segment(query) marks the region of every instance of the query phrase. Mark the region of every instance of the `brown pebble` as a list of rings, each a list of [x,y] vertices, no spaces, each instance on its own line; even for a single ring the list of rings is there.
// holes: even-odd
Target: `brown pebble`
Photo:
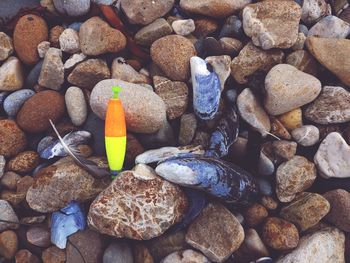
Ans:
[[[27,241],[32,244],[39,247],[46,247],[50,246],[51,242],[50,238],[51,238],[50,232],[47,228],[39,226],[34,226],[30,228],[29,228],[26,234]]]
[[[22,178],[16,173],[11,171],[7,171],[1,178],[1,185],[2,185],[11,190],[16,190],[17,184],[17,182]]]
[[[243,215],[245,219],[245,221],[249,227],[254,227],[258,225],[265,220],[268,216],[268,212],[264,206],[260,204],[256,203],[247,208]]]
[[[59,48],[60,46],[59,42],[59,38],[61,34],[64,30],[65,29],[61,26],[56,26],[52,28],[51,28],[50,32],[50,36],[49,40],[52,47]]]
[[[13,156],[24,150],[27,144],[27,142],[25,134],[18,126],[15,121],[11,120],[0,120],[0,155],[3,155],[8,158]]]
[[[16,263],[40,263],[40,259],[35,255],[30,252],[30,251],[26,249],[22,249],[17,252],[15,257]]]
[[[15,157],[9,161],[8,168],[10,170],[20,173],[28,173],[35,169],[36,167],[39,163],[39,156],[36,152],[32,151],[24,151],[26,152],[22,152]]]
[[[0,235],[0,255],[6,258],[7,259],[11,259],[14,257],[17,250],[18,244],[18,240],[17,236],[15,232],[10,230],[9,230],[2,232]]]
[[[65,250],[62,250],[55,246],[51,246],[43,251],[42,256],[43,263],[65,263],[66,261],[66,255]]]
[[[218,29],[218,23],[216,20],[207,18],[201,18],[194,20],[195,26],[195,30],[192,34],[198,38],[204,38],[213,33]]]
[[[263,196],[261,199],[261,203],[265,208],[269,210],[273,210],[277,209],[278,205],[278,202],[273,198],[269,196]]]

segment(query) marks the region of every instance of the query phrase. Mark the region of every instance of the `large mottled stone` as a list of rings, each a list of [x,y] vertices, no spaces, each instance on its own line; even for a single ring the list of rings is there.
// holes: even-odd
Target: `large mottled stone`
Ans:
[[[18,218],[10,204],[6,201],[4,200],[0,200],[0,219],[12,222],[17,223],[19,222]],[[18,224],[9,223],[5,222],[0,222],[0,232],[1,232],[7,229],[16,229],[18,228]]]
[[[44,213],[56,211],[66,206],[70,202],[74,200],[79,202],[93,199],[98,194],[108,185],[109,180],[105,178],[99,179],[95,178],[75,163],[70,157],[66,157],[47,167],[42,169],[34,175],[35,182],[29,189],[26,196],[26,199],[29,205],[33,210]],[[95,158],[90,160],[98,162],[99,165],[104,165],[105,168],[106,164],[102,158]]]
[[[18,90],[22,88],[24,82],[22,68],[20,60],[15,57],[11,56],[13,57],[10,57],[1,65],[0,70],[0,91],[13,91]]]
[[[59,90],[64,81],[64,66],[62,60],[62,51],[56,48],[48,48],[50,49],[46,52],[44,60],[39,77],[38,82],[41,86],[55,90]]]
[[[322,90],[320,96],[311,104],[306,108],[305,112],[305,116],[307,119],[320,124],[343,123],[350,121],[350,93],[342,87],[334,86],[325,86]]]
[[[275,66],[270,70],[265,79],[265,85],[266,95],[264,103],[267,112],[273,115],[279,115],[300,107],[314,100],[318,96],[321,91],[321,82],[313,76],[303,72],[288,64],[280,64]]]
[[[246,34],[251,37],[254,44],[263,48],[263,49],[280,48],[289,48],[293,46],[297,40],[298,36],[298,28],[301,15],[301,8],[296,2],[287,0],[276,1],[272,0],[268,0],[246,6],[243,11],[243,27]]]
[[[185,194],[176,186],[158,177],[150,167],[140,167],[133,171],[124,171],[113,181],[111,185],[100,194],[91,204],[88,216],[88,222],[91,228],[98,230],[101,233],[106,234],[120,238],[128,238],[140,240],[147,240],[159,236],[165,232],[168,228],[182,219],[187,208],[187,200]]]
[[[186,242],[193,247],[199,250],[212,261],[217,262],[223,262],[235,251],[240,247],[244,239],[244,232],[243,228],[235,216],[221,204],[217,203],[211,203],[206,206],[202,212],[189,227],[186,236]]]

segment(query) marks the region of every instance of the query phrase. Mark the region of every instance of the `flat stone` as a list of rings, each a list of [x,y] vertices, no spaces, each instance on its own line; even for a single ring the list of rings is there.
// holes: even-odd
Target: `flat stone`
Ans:
[[[298,39],[298,28],[301,15],[301,9],[299,5],[293,1],[284,0],[278,1],[269,0],[267,1],[260,2],[246,6],[243,11],[243,28],[247,36],[251,37],[254,44],[261,47],[266,50],[273,48],[280,48],[284,49],[292,47]]]
[[[191,13],[203,15],[218,18],[226,17],[235,13],[237,13],[244,8],[248,4],[252,2],[249,0],[230,1],[228,0],[202,0],[198,1],[186,0],[180,0],[180,7],[186,11]]]
[[[316,22],[327,14],[328,9],[326,1],[322,0],[304,0],[302,6],[302,12],[301,19],[305,24],[310,25],[314,24]]]
[[[77,65],[79,63],[83,61],[88,57],[82,53],[78,53],[80,54],[74,54],[69,58],[65,61],[64,66],[65,69],[70,69]]]
[[[242,226],[233,214],[222,205],[218,203],[209,203],[195,220],[191,224],[188,229],[186,236],[186,242],[193,247],[199,250],[212,261],[217,262],[223,262],[235,251],[240,247],[244,239],[244,231]]]
[[[26,249],[22,249],[18,251],[15,256],[16,263],[39,263],[41,262],[39,258],[34,254],[28,250]]]
[[[305,125],[292,131],[292,135],[294,140],[299,144],[303,146],[310,146],[314,145],[318,142],[320,138],[320,134],[319,130],[316,126],[310,125]]]
[[[282,208],[280,212],[280,216],[285,219],[297,225],[302,232],[314,226],[320,222],[322,218],[326,216],[330,210],[330,203],[325,198],[320,195],[316,193],[311,193],[303,192],[296,197],[290,204]]]
[[[264,103],[267,112],[273,115],[279,115],[300,107],[313,101],[318,96],[321,91],[321,82],[313,76],[303,72],[288,64],[280,64],[275,66],[270,70],[265,79],[265,85],[266,95]]]
[[[345,190],[341,189],[337,189],[324,193],[323,197],[327,199],[330,205],[330,211],[326,216],[326,220],[340,229],[347,232],[350,232],[350,193]]]
[[[197,127],[197,121],[195,116],[193,113],[189,113],[181,116],[180,125],[179,139],[178,140],[180,145],[184,146],[185,145],[189,145],[194,137]]]
[[[272,248],[276,250],[285,250],[294,248],[298,245],[299,239],[299,234],[297,229],[294,224],[279,218],[275,217],[269,217],[266,221],[262,229],[262,238],[265,244]]]
[[[34,175],[35,182],[29,189],[26,196],[27,203],[33,210],[44,213],[54,212],[64,207],[73,200],[80,202],[92,199],[104,189],[105,189],[108,184],[108,180],[99,179],[95,178],[79,166],[70,158],[66,157],[47,167],[42,169]],[[93,159],[100,164],[105,162],[100,158]]]
[[[177,81],[172,81],[166,78],[158,76],[154,76],[153,80],[155,92],[158,96],[162,98],[166,106],[167,117],[171,120],[171,119],[175,119],[181,116],[186,110],[188,104],[189,96],[189,92],[186,83]]]
[[[85,55],[95,56],[103,54],[110,52],[118,52],[124,49],[126,45],[126,39],[124,35],[120,31],[109,26],[110,25],[100,18],[95,16],[85,21],[81,26],[79,32],[80,47],[82,51]]]
[[[72,122],[75,126],[81,126],[85,121],[87,117],[88,110],[83,91],[80,88],[76,87],[71,87],[67,89],[65,96],[65,101],[67,109],[68,114]]]
[[[297,148],[297,144],[294,142],[282,140],[275,140],[277,141],[273,141],[272,145],[274,154],[278,156],[277,157],[281,158],[284,160],[289,160],[295,156]]]
[[[60,90],[62,83],[63,85],[64,79],[64,66],[62,60],[62,51],[58,49],[54,48],[50,48],[45,55],[44,61],[41,70],[39,77],[38,83],[42,86],[51,89],[56,90]]]
[[[305,113],[305,117],[309,120],[321,124],[344,123],[350,121],[350,93],[342,87],[334,86],[324,86],[319,97],[311,104],[306,108]]]
[[[59,0],[53,0],[54,5],[57,11],[62,14],[75,17],[76,16],[81,16],[87,14],[90,9],[90,0],[81,0],[70,2],[71,1]]]
[[[1,233],[0,234],[0,255],[7,259],[13,259],[18,248],[18,240],[17,236],[15,232],[10,230],[8,230]]]
[[[131,239],[146,240],[159,236],[165,232],[168,228],[182,219],[187,208],[187,200],[185,195],[178,186],[173,185],[166,181],[159,178],[153,170],[149,172],[125,171],[119,174],[117,178],[94,200],[90,207],[88,215],[88,222],[90,227],[97,230],[101,233],[106,234],[120,238],[126,237]]]
[[[190,58],[196,55],[196,51],[194,46],[191,41],[182,36],[176,35],[170,35],[161,38],[154,42],[151,47],[151,57],[153,61],[166,75],[166,76],[172,80],[183,81],[187,81],[190,76]],[[169,58],[173,59],[169,64]]]
[[[164,18],[158,18],[150,24],[140,29],[135,35],[135,42],[140,45],[150,46],[155,41],[165,36],[170,35],[173,31],[172,27],[169,24]]]
[[[314,58],[308,51],[304,50],[297,50],[292,53],[288,55],[286,59],[286,63],[291,65],[304,72],[312,75],[315,76],[317,75],[318,64],[316,60]]]
[[[21,63],[16,57],[10,57],[1,65],[0,70],[0,91],[13,91],[21,89],[24,83],[22,68]]]
[[[231,71],[230,65],[231,61],[231,57],[226,55],[221,55],[223,56],[210,56],[205,59],[206,62],[210,64],[213,68],[214,72],[218,75],[220,81],[221,87],[221,91],[223,91],[225,86],[225,83],[227,79],[230,75]]]
[[[24,150],[27,145],[27,141],[25,133],[20,129],[15,121],[11,120],[5,120],[7,119],[3,120],[0,120],[0,154],[4,156],[6,158],[14,156],[20,152]]]
[[[313,37],[328,38],[342,38],[344,39],[349,35],[350,31],[350,24],[342,20],[335,16],[330,15],[323,18],[317,23],[312,27],[309,29],[308,33],[308,37],[315,36]]]
[[[315,165],[304,157],[296,155],[290,160],[281,164],[278,168],[276,174],[276,192],[278,199],[282,202],[290,202],[295,198],[296,194],[301,192],[307,189],[312,185],[316,178],[316,170]]]
[[[38,54],[40,58],[44,58],[47,52],[50,47],[50,42],[48,41],[44,41],[40,43],[39,43],[37,47]]]
[[[61,33],[59,39],[60,47],[63,52],[66,52],[72,54],[77,53],[80,51],[79,42],[79,37],[78,32],[73,29],[69,28],[67,28]]]
[[[4,200],[0,200],[0,217],[3,221],[4,220],[12,222],[19,222],[18,218],[16,214],[11,206],[8,202]],[[7,229],[16,229],[20,226],[17,224],[1,222],[0,223],[0,230],[1,232]]]
[[[42,253],[42,257],[43,263],[65,263],[66,261],[66,255],[65,250],[62,250],[55,246],[51,246],[43,251]]]
[[[135,70],[131,65],[127,64],[127,63],[124,58],[120,57],[115,59],[114,58],[112,65],[112,78],[115,79],[119,79],[128,82],[138,84],[149,84],[150,80],[147,76],[140,73]]]
[[[14,49],[12,39],[7,35],[3,32],[0,32],[0,61],[4,61],[5,60],[13,53]]]
[[[175,33],[179,35],[186,36],[194,32],[195,30],[195,24],[193,19],[182,19],[184,20],[179,19],[181,20],[176,20],[172,23],[172,27]]]
[[[207,258],[202,254],[191,249],[187,249],[187,250],[178,251],[174,252],[163,259],[162,259],[160,263],[185,263],[189,262],[194,263],[210,263],[209,259]]]
[[[36,246],[41,247],[45,247],[43,248],[50,246],[51,242],[50,238],[51,238],[50,232],[48,228],[37,226],[32,226],[34,227],[30,227],[26,233],[26,237],[28,242]]]
[[[19,154],[9,161],[8,165],[8,169],[19,173],[28,173],[35,169],[39,164],[40,160],[39,161],[40,158],[37,152],[31,151],[24,151]]]
[[[350,86],[350,58],[348,55],[350,51],[350,40],[346,39],[324,38],[309,37],[306,42],[306,45],[311,54],[324,66],[334,74],[342,81],[347,85]]]
[[[88,59],[78,64],[68,76],[68,82],[72,84],[82,88],[86,88],[91,90],[96,84],[102,80],[110,78],[111,74],[109,69],[105,60],[99,59]]]
[[[26,100],[27,100],[35,94],[34,90],[28,89],[22,89],[12,93],[8,96],[6,98],[4,101],[3,107],[8,116],[13,117],[15,117],[18,112]]]
[[[269,117],[260,103],[253,93],[249,88],[245,88],[240,94],[237,99],[237,105],[239,112],[241,116],[247,123],[251,125],[253,129],[261,133],[265,137],[269,133],[271,128],[270,121]]]
[[[99,118],[104,119],[107,109],[108,100],[114,96],[111,87],[116,86],[122,87],[122,90],[119,94],[119,98],[121,99],[125,113],[127,128],[130,131],[141,133],[153,133],[158,131],[162,127],[163,123],[166,119],[166,108],[164,102],[157,94],[142,86],[114,79],[100,81],[93,89],[90,98],[90,105],[93,111]]]
[[[257,71],[263,71],[267,72],[274,66],[283,62],[284,56],[283,51],[279,50],[267,50],[267,51],[255,46],[252,42],[248,42],[248,44],[240,51],[239,55],[232,60],[231,67],[231,73],[234,78],[238,83],[243,84],[248,83],[248,77],[253,74]]]
[[[303,262],[316,263],[345,263],[344,254],[344,248],[345,238],[344,233],[337,229],[338,228],[328,227],[317,231],[311,234],[305,236],[301,238],[298,245],[296,249],[284,256],[278,259],[275,263],[299,263]]]
[[[134,263],[134,260],[132,250],[130,245],[126,242],[122,242],[118,241],[120,242],[114,242],[109,245],[105,251],[103,255],[103,263]]]

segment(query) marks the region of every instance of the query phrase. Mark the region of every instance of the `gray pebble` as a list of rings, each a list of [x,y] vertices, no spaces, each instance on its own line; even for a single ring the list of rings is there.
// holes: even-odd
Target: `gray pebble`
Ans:
[[[74,30],[79,32],[80,28],[80,27],[82,24],[82,22],[75,22],[73,23],[69,25],[68,24],[68,28],[74,29]]]
[[[36,93],[32,90],[28,89],[23,89],[12,93],[8,96],[6,98],[3,105],[4,109],[8,116],[12,117],[16,116],[17,113],[20,109],[24,102],[34,95]]]
[[[260,156],[260,157],[258,165],[258,170],[259,174],[266,176],[272,175],[275,169],[273,162],[263,153],[261,151]]]
[[[273,195],[274,191],[270,182],[267,178],[261,178],[261,177],[257,179],[257,180],[259,187],[260,190],[263,195],[265,195],[269,196]]]
[[[116,242],[111,244],[110,244],[105,251],[103,257],[103,263],[132,263],[134,262],[131,247],[125,242]]]
[[[43,60],[40,60],[32,69],[28,75],[25,82],[25,87],[29,88],[33,88],[38,82],[39,77],[43,63]]]
[[[9,93],[10,92],[0,92],[0,107],[3,105],[4,101]]]
[[[80,16],[84,15],[89,12],[90,6],[90,0],[77,0],[73,1],[61,0],[53,0],[54,5],[58,12],[70,16]]]
[[[82,125],[85,121],[87,117],[87,105],[85,100],[83,91],[80,88],[76,87],[71,87],[66,91],[65,98],[65,99],[67,110],[72,122],[74,125],[78,126]]]
[[[325,17],[322,19],[311,28],[310,29],[308,33],[308,37],[313,36],[323,38],[344,38],[344,39],[349,35],[350,31],[350,25],[346,22],[335,16],[330,15],[330,16]]]
[[[301,127],[293,130],[291,133],[292,136],[297,143],[303,146],[311,146],[317,143],[318,143],[320,137],[320,133],[318,128],[316,126],[310,125],[305,125]]]

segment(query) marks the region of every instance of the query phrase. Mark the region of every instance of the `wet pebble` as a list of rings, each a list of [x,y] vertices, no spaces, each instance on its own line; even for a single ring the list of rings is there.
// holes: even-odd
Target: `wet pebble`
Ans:
[[[215,32],[218,28],[219,26],[216,20],[208,18],[199,18],[194,20],[195,27],[195,31],[192,34],[198,38],[203,38],[208,36]]]
[[[15,57],[11,56],[13,57],[10,57],[1,65],[0,70],[0,91],[15,91],[21,89],[24,83],[22,67],[20,60]]]
[[[314,76],[317,76],[317,62],[315,59],[308,51],[304,50],[297,50],[287,56],[286,61],[286,63],[291,65],[304,72],[310,74]]]
[[[3,32],[0,32],[0,61],[4,61],[5,60],[12,54],[14,49],[13,47],[13,43],[11,38]]]
[[[83,129],[90,132],[92,134],[93,138],[93,143],[92,145],[94,153],[99,156],[102,156],[106,154],[105,147],[105,143],[103,139],[100,139],[104,137],[104,128],[105,124],[104,120],[101,119],[91,111],[88,116],[85,123],[84,124]]]
[[[242,22],[239,18],[238,16],[232,15],[226,19],[225,23],[222,28],[219,35],[219,38],[228,37],[232,37],[237,38],[242,36],[243,32],[243,26]]]
[[[186,114],[184,114],[181,116],[180,127],[179,138],[178,140],[180,145],[184,146],[185,145],[189,145],[194,137],[197,127],[197,121],[194,114],[190,113]]]
[[[39,77],[43,63],[43,60],[40,60],[31,70],[27,76],[26,80],[25,81],[25,87],[29,89],[29,88],[33,88],[38,82]]]
[[[279,121],[281,122],[283,126],[289,130],[293,130],[299,128],[303,125],[302,115],[302,111],[301,108],[297,108],[295,109],[290,111],[283,114],[278,117]]]
[[[69,28],[66,28],[61,34],[59,38],[59,42],[61,50],[64,52],[66,52],[72,54],[76,53],[80,51],[79,42],[79,36],[77,31],[73,29]]]
[[[55,26],[50,29],[49,40],[50,43],[52,47],[59,48],[60,48],[59,43],[59,37],[61,34],[65,29],[65,28],[59,25]]]
[[[265,176],[269,176],[273,174],[275,170],[275,166],[273,162],[262,152],[261,151],[258,163],[258,173],[261,175]]]
[[[175,33],[179,35],[186,36],[190,34],[195,31],[195,24],[193,19],[188,19],[186,20],[177,20],[172,23],[172,27]]]
[[[109,245],[104,252],[103,257],[103,263],[134,263],[133,254],[132,255],[132,250],[129,244],[126,242],[118,241],[120,242],[114,242]]]
[[[57,11],[59,11],[61,14],[75,17],[76,16],[80,16],[84,15],[89,12],[90,6],[90,0],[81,0],[72,2],[61,0],[53,0],[54,5]]]
[[[293,130],[291,133],[293,137],[294,140],[299,144],[303,146],[310,146],[314,145],[319,142],[320,134],[319,130],[316,126],[310,125],[305,125],[301,127]]]
[[[345,38],[349,35],[350,31],[350,24],[346,22],[335,16],[330,15],[323,18],[317,23],[314,26],[309,29],[308,36],[309,37],[313,36],[323,38]]]
[[[250,227],[254,227],[258,225],[264,221],[268,216],[268,212],[264,206],[260,204],[256,203],[247,208],[244,213],[244,215],[245,221],[249,228]]]
[[[55,246],[52,246],[48,248],[44,250],[43,249],[42,256],[43,263],[65,263],[66,261],[66,255],[65,251],[60,249]]]
[[[72,123],[77,126],[81,126],[85,121],[87,117],[88,110],[83,91],[80,88],[76,87],[71,87],[67,89],[65,96],[65,101],[67,109],[68,114],[71,119]]]
[[[236,56],[241,50],[243,47],[243,45],[241,41],[234,38],[224,37],[220,39],[219,42],[222,48],[223,52],[223,54],[232,56]]]
[[[28,250],[26,249],[22,249],[18,251],[17,252],[15,256],[16,263],[24,262],[27,263],[40,263],[40,259],[34,254]]]

